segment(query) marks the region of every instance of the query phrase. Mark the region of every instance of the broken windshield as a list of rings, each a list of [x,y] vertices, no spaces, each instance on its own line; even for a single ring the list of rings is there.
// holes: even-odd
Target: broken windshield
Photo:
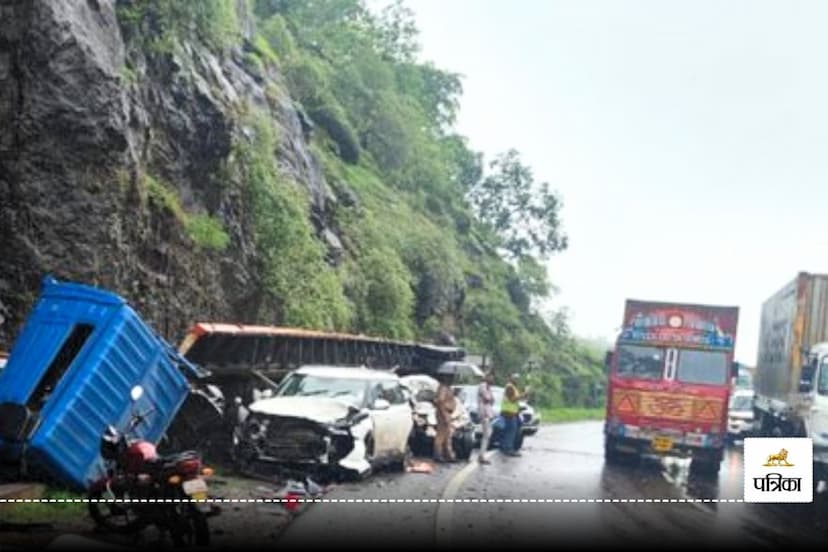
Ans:
[[[367,381],[350,378],[336,378],[294,373],[288,376],[280,385],[276,391],[276,396],[291,397],[320,396],[334,398],[357,408],[361,407],[364,403]]]

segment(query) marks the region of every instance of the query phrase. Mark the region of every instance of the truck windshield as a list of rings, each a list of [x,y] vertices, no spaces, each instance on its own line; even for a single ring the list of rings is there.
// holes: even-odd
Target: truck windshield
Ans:
[[[718,385],[725,385],[728,381],[728,366],[727,357],[725,352],[693,350],[680,350],[677,378],[680,382],[688,383]]]
[[[619,347],[618,352],[617,375],[624,378],[639,379],[658,380],[662,378],[664,363],[664,350],[654,347],[624,345]]]
[[[730,400],[729,409],[732,411],[748,411],[752,410],[753,402],[753,397],[748,395],[733,395]]]

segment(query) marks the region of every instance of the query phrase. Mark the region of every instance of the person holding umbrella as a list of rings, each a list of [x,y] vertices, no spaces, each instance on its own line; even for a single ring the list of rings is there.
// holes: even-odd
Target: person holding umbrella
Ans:
[[[456,376],[463,376],[482,377],[483,373],[475,364],[464,361],[447,361],[442,363],[436,371],[436,375],[439,385],[435,399],[437,422],[436,434],[434,443],[435,457],[438,461],[456,462],[456,457],[452,445],[453,428],[452,415],[455,409],[456,398],[451,386]]]

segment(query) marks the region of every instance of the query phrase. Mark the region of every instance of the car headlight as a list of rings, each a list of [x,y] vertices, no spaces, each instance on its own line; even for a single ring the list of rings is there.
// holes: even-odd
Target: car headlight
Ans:
[[[269,420],[256,417],[248,417],[245,424],[244,434],[251,440],[257,440],[266,437]]]

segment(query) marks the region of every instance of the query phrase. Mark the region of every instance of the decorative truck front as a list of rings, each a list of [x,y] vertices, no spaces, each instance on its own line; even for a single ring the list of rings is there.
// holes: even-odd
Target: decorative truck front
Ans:
[[[614,351],[607,354],[608,390],[605,430],[605,459],[612,463],[631,455],[652,454],[692,456],[691,470],[708,473],[718,473],[725,444],[728,402],[731,389],[734,347],[739,308],[628,300],[626,304],[623,326]]]

